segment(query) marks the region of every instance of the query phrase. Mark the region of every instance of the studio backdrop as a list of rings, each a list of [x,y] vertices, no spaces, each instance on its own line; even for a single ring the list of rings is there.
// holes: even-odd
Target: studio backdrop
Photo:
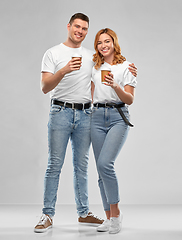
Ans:
[[[45,95],[40,91],[40,74],[42,57],[46,50],[51,47],[65,41],[67,37],[67,24],[71,16],[77,12],[82,12],[89,16],[90,20],[89,32],[82,45],[93,50],[94,37],[101,28],[109,27],[117,33],[123,54],[129,62],[134,62],[138,69],[138,82],[134,104],[130,107],[131,121],[136,127],[130,129],[128,138],[117,160],[115,165],[119,181],[121,204],[182,204],[182,176],[181,171],[182,167],[181,138],[182,134],[181,91],[182,87],[181,68],[181,59],[182,53],[181,49],[182,35],[181,27],[182,19],[182,0],[155,0],[151,1],[141,0],[104,0],[79,0],[75,1],[47,0],[7,0],[0,3],[1,43],[0,47],[1,57],[0,105],[1,103],[0,132],[1,156],[0,165],[0,204],[42,204],[43,198],[43,185],[48,153],[47,142],[47,126],[50,103],[49,94]],[[74,204],[72,154],[71,147],[69,142],[64,165],[60,179],[58,198],[58,204]],[[97,182],[97,175],[93,153],[91,146],[89,164],[89,198],[90,204],[101,204],[101,200]]]

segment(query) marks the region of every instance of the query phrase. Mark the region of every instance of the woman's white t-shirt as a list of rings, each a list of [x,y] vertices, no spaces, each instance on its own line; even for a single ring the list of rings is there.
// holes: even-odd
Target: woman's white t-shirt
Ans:
[[[114,89],[101,83],[101,70],[108,69],[110,69],[111,72],[114,76],[114,81],[119,84],[123,90],[125,85],[129,85],[135,88],[137,83],[136,79],[128,69],[130,63],[127,61],[123,62],[125,63],[115,65],[111,65],[105,62],[105,63],[101,65],[101,66],[97,71],[93,66],[92,73],[92,80],[94,83],[95,87],[93,99],[93,103],[117,103],[121,102],[121,101],[114,90]]]

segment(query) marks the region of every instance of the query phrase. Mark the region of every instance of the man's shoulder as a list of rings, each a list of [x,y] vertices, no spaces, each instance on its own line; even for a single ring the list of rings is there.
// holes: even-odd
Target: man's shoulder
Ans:
[[[49,48],[47,51],[48,52],[55,52],[61,49],[61,44],[58,44],[54,46]]]
[[[89,49],[82,46],[83,51],[84,51],[89,54],[93,55],[94,53],[94,51]]]

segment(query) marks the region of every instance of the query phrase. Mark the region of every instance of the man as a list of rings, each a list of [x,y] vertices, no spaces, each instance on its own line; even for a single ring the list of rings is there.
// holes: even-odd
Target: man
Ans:
[[[68,36],[66,41],[48,50],[44,55],[42,63],[42,77],[41,82],[42,90],[45,94],[51,92],[51,106],[48,127],[48,142],[49,152],[47,169],[45,174],[44,187],[44,201],[43,214],[39,222],[34,229],[35,232],[44,232],[52,227],[52,219],[55,213],[55,205],[56,203],[59,178],[64,161],[68,140],[71,140],[73,155],[74,179],[74,189],[79,223],[87,223],[97,225],[102,224],[103,220],[92,214],[89,210],[87,182],[88,154],[89,156],[90,138],[91,104],[91,73],[93,65],[92,59],[93,57],[93,52],[81,46],[82,41],[84,40],[87,34],[89,25],[89,18],[85,15],[81,13],[77,13],[72,16],[67,26]],[[77,56],[82,55],[82,60],[76,57],[72,59],[72,56]],[[131,70],[136,74],[135,65]]]

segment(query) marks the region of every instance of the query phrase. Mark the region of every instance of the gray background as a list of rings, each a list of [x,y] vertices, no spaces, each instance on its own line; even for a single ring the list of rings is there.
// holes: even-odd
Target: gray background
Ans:
[[[0,72],[1,76],[0,85],[1,89],[0,100],[1,107],[0,128],[1,159],[0,172],[0,203],[31,204],[41,204],[43,196],[43,182],[47,161],[47,126],[49,107],[49,95],[44,95],[40,89],[40,67],[43,54],[49,48],[66,40],[67,34],[66,26],[71,15],[77,12],[83,12],[91,18],[89,33],[82,46],[93,49],[93,43],[96,32],[102,28],[108,27],[114,30],[118,35],[123,55],[131,62],[135,63],[139,71],[135,102],[130,108],[131,119],[135,126],[130,132],[127,141],[116,162],[116,169],[119,180],[122,204],[182,204],[182,180],[181,171],[182,167],[181,140],[182,125],[181,102],[181,52],[182,33],[181,29],[182,17],[182,0],[155,0],[151,1],[141,0],[114,0],[110,1],[96,0],[89,1],[85,0],[64,1],[58,0],[15,0],[7,0],[0,3],[1,42],[0,48],[1,56]],[[65,204],[74,204],[74,197],[72,179],[72,158],[71,149],[69,144],[61,178],[58,195],[58,203]],[[91,148],[89,167],[89,198],[91,204],[100,204],[101,200],[97,184],[97,176],[92,149]]]

